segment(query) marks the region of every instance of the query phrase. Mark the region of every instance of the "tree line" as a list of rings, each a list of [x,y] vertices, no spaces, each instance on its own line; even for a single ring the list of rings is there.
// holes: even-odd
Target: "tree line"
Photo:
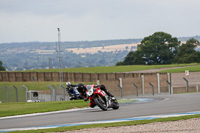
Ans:
[[[6,70],[5,67],[2,66],[3,62],[2,64],[2,61],[0,61],[0,71],[5,71]]]
[[[63,51],[62,57],[63,63],[63,68],[88,67],[102,66],[125,65],[145,64],[149,65],[154,64],[164,64],[181,63],[185,63],[200,62],[199,53],[196,48],[200,44],[196,39],[200,40],[200,36],[194,36],[195,39],[189,39],[192,37],[187,37],[179,38],[173,37],[169,34],[162,32],[157,32],[143,39],[122,39],[116,40],[94,41],[66,42],[62,42],[62,49],[75,47],[78,48],[95,47],[100,46],[102,47],[117,44],[125,44],[136,43],[141,42],[136,51],[132,51],[130,52],[126,49],[125,51],[105,52],[99,52],[95,54],[89,54],[87,53],[80,55],[70,52]],[[27,69],[25,70],[34,69],[44,69],[50,67],[57,68],[58,64],[58,59],[56,53],[49,55],[43,55],[32,52],[37,49],[44,50],[56,50],[56,46],[55,42],[28,42],[26,43],[19,43],[1,44],[0,54],[1,58],[0,67],[0,71],[4,71],[5,69],[12,70],[20,70]],[[180,41],[188,41],[182,45]],[[15,52],[20,50],[22,52]]]
[[[116,63],[117,67],[119,65],[158,65],[162,64],[191,63],[200,63],[200,51],[196,51],[197,46],[200,46],[200,45],[199,41],[193,38],[190,39],[185,42],[187,43],[181,43],[176,37],[172,37],[170,34],[163,32],[155,32],[154,34],[144,38],[138,46],[136,51],[130,51],[123,61]]]

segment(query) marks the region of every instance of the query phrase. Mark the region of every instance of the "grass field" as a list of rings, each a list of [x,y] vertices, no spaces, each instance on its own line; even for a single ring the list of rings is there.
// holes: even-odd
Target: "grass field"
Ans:
[[[60,84],[60,82],[1,82],[0,87],[3,88],[5,86],[11,86],[15,85],[17,88],[17,86],[21,86],[25,85],[29,90],[49,90],[51,89],[47,86],[50,85],[59,86]],[[97,84],[95,83],[83,83],[86,84]],[[66,86],[64,81],[63,85],[64,87]],[[79,84],[77,83],[72,83],[75,84]]]
[[[89,102],[86,102],[82,100],[75,100],[71,101],[64,101],[46,102],[38,102],[28,103],[24,102],[14,103],[4,103],[0,104],[0,117],[8,116],[19,115],[26,114],[37,113],[46,112],[62,110],[70,109],[75,108],[80,108],[87,107],[89,106]]]
[[[180,72],[185,72],[185,70],[189,70],[189,72],[200,72],[200,66],[191,66],[193,67],[188,67],[175,69],[171,69],[162,71],[159,72],[164,73],[180,73],[178,72],[182,73]]]
[[[189,66],[200,65],[200,64],[194,63],[190,64],[180,64],[164,65],[134,65],[120,66],[116,66],[100,67],[94,67],[78,68],[70,68],[62,69],[63,72],[69,72],[86,73],[108,73],[123,72],[134,71],[147,70],[152,69],[165,68],[172,67]],[[59,69],[43,69],[39,70],[29,70],[25,72],[59,72]]]

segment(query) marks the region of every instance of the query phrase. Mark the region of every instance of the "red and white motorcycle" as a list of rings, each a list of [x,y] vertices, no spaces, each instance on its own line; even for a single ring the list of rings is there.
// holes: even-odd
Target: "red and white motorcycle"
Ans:
[[[110,96],[106,95],[106,93],[98,87],[97,88],[93,85],[87,85],[86,87],[87,91],[87,95],[92,103],[96,104],[98,106],[104,111],[105,111],[109,108],[117,109],[119,108],[119,104],[116,99],[113,100]]]

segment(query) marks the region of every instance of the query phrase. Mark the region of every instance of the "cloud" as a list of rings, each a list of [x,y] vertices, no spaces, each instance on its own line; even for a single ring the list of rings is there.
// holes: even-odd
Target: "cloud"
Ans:
[[[142,38],[151,34],[157,31],[162,31],[167,32],[175,36],[190,36],[199,34],[197,28],[200,22],[200,18],[198,16],[200,12],[200,7],[199,9],[200,2],[197,0],[168,0],[164,1],[158,0],[0,0],[0,22],[1,20],[0,42],[25,41],[56,41],[57,37],[57,28],[60,27],[63,41],[95,40],[134,38]]]

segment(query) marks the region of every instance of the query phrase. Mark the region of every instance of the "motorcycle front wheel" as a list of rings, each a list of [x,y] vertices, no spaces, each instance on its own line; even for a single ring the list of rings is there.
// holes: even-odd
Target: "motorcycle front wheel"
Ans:
[[[99,96],[94,98],[95,103],[104,111],[107,111],[108,108],[107,107],[106,101],[105,97],[104,97],[100,95]]]
[[[115,110],[119,108],[119,103],[117,101],[113,101],[112,106],[113,109]]]

